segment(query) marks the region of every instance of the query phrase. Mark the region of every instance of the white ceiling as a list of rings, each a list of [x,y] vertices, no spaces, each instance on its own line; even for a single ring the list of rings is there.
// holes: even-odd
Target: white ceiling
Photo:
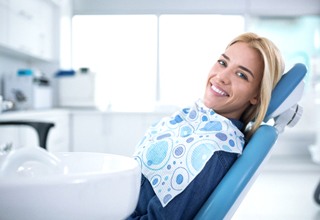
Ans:
[[[73,0],[73,10],[74,14],[165,14],[180,14],[187,13],[202,14],[206,13],[213,14],[243,14],[257,16],[289,16],[312,15],[320,15],[320,0]]]

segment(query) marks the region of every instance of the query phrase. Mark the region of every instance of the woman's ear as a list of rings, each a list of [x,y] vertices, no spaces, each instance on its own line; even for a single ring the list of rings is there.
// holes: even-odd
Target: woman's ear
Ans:
[[[253,97],[249,100],[252,105],[254,105],[258,104],[259,100],[259,95],[257,95]]]

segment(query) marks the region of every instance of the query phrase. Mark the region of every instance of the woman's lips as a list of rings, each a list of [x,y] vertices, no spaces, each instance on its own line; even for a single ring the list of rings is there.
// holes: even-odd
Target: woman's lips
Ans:
[[[214,85],[212,85],[211,88],[212,90],[222,96],[229,96],[229,94],[223,90],[219,88]]]

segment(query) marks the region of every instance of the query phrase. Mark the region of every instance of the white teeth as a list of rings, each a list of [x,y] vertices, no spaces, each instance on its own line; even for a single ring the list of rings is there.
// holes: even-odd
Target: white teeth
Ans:
[[[227,93],[219,89],[213,85],[211,87],[213,90],[221,95],[225,96],[229,95]]]

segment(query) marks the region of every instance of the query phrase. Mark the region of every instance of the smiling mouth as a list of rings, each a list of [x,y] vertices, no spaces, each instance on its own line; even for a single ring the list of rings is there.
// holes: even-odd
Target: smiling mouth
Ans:
[[[213,91],[214,91],[222,96],[229,96],[229,94],[222,90],[213,85],[211,87]]]

